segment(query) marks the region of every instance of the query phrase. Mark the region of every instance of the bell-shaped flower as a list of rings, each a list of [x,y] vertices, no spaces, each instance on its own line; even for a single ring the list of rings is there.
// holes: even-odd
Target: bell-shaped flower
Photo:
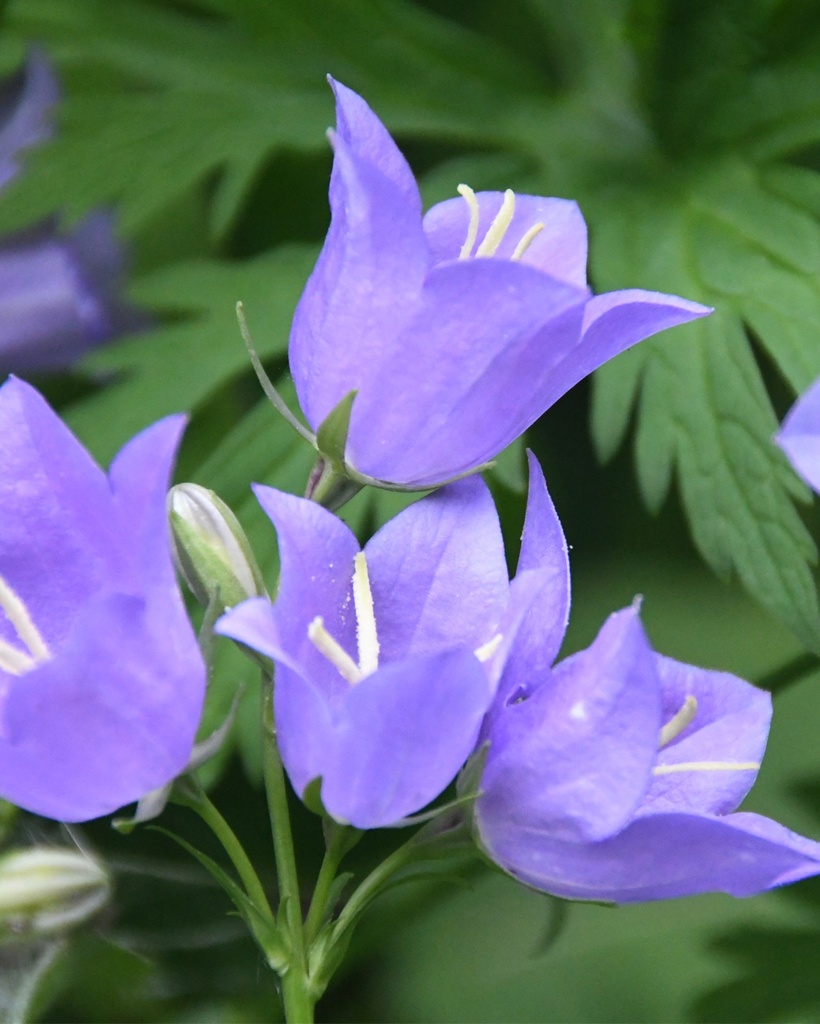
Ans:
[[[576,383],[616,354],[658,331],[709,313],[709,308],[672,296],[635,289],[592,296],[586,282],[587,235],[584,220],[574,201],[458,188],[462,196],[436,205],[422,218],[421,199],[409,167],[382,123],[358,95],[334,81],[338,127],[331,137],[335,157],[330,185],[331,224],[324,247],[296,311],[290,341],[290,366],[302,410],[315,431],[344,399],[355,391],[345,453],[349,473],[409,487],[432,486],[485,465]]]
[[[282,759],[296,792],[304,797],[310,785],[321,779],[321,803],[334,819],[364,828],[395,824],[433,800],[452,780],[474,747],[515,627],[547,577],[543,571],[530,574],[522,586],[510,587],[498,518],[486,484],[476,477],[452,484],[414,504],[390,521],[362,548],[343,521],[313,502],[260,485],[255,488],[260,503],[277,528],[282,573],[275,603],[259,597],[240,604],[220,619],[215,629],[276,660],[274,707]]]
[[[565,898],[620,902],[643,901],[719,890],[742,897],[820,872],[820,845],[760,815],[734,811],[754,782],[766,744],[771,714],[770,696],[731,674],[701,669],[660,656],[651,649],[639,621],[637,607],[612,614],[590,647],[550,668],[539,649],[554,657],[564,624],[551,616],[531,615],[522,626],[506,666],[481,739],[486,755],[474,819],[478,843],[503,869],[526,884]],[[532,462],[530,496],[521,557],[526,566],[537,564],[544,532],[559,530],[538,465]]]
[[[28,55],[24,67],[2,82],[3,101],[0,107],[0,190],[19,172],[19,155],[26,149],[49,138],[52,131],[50,112],[59,98],[59,88],[55,74],[45,56],[37,50],[31,50]]]
[[[169,417],[144,430],[120,450],[107,477],[35,389],[13,377],[0,388],[0,662],[0,796],[28,810],[63,821],[81,821],[109,813],[168,782],[184,770],[191,755],[204,696],[205,670],[175,579],[166,514],[168,478],[183,425],[182,416]]]
[[[820,378],[811,385],[795,403],[785,419],[780,430],[775,439],[787,456],[795,470],[815,492],[820,492]]]

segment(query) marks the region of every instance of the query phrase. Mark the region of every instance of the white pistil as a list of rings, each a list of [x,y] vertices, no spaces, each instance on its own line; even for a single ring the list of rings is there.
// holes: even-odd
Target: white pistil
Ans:
[[[512,221],[515,210],[515,193],[508,188],[504,194],[504,198],[501,206],[490,226],[484,238],[476,251],[476,257],[488,257],[494,255],[505,235]]]
[[[538,222],[527,230],[518,243],[511,257],[512,261],[519,261],[523,256],[533,241],[537,236],[545,227],[544,222]]]
[[[464,198],[468,206],[470,217],[467,235],[466,239],[460,251],[459,259],[463,260],[469,258],[477,237],[480,215],[479,205],[474,190],[465,184],[459,184],[457,188],[458,193]]]
[[[51,659],[51,654],[42,636],[32,620],[24,603],[2,577],[0,577],[0,607],[22,643],[28,650],[29,654],[19,650],[5,641],[0,641],[0,669],[15,675],[23,675],[39,664]]]
[[[698,708],[697,700],[694,696],[690,695],[685,698],[683,705],[668,723],[661,728],[658,741],[658,748],[661,749],[677,738],[694,719]]]
[[[359,552],[354,556],[353,596],[357,625],[357,642],[361,677],[370,674],[378,668],[380,647],[378,639],[374,607],[365,553]]]
[[[475,657],[482,663],[489,661],[498,650],[504,638],[501,633],[496,633],[489,641],[477,648],[474,652]]]
[[[325,628],[322,616],[316,616],[308,627],[308,638],[314,646],[337,670],[346,681],[352,684],[358,683],[363,677],[363,673],[350,656]]]
[[[757,771],[760,767],[760,762],[683,762],[675,764],[658,765],[653,768],[653,774],[660,775],[691,771]]]

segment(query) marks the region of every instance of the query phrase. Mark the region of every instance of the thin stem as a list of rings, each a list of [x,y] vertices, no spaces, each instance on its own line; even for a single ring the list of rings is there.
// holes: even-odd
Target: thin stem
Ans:
[[[314,1001],[308,982],[305,937],[301,909],[301,899],[289,812],[284,771],[278,746],[274,721],[271,684],[265,680],[262,688],[263,770],[280,892],[291,945],[291,955],[289,967],[282,976],[282,990],[286,1019],[291,1024],[312,1024]]]
[[[327,841],[326,850],[316,883],[306,920],[305,931],[308,945],[314,941],[320,930],[327,910],[332,886],[341,860],[348,847],[344,827],[332,823],[327,827],[331,830]]]
[[[269,903],[263,887],[243,847],[228,823],[203,791],[198,788],[189,792],[176,790],[171,799],[195,811],[208,826],[220,842],[235,868],[250,899],[257,905],[261,912],[271,913]]]
[[[820,659],[817,655],[810,653],[801,653],[783,665],[771,671],[757,681],[756,685],[769,691],[773,694],[778,694],[807,674],[820,669]]]

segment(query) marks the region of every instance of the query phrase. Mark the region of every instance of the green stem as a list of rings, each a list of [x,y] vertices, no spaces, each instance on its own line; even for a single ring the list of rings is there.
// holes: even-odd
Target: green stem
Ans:
[[[258,907],[261,912],[270,914],[270,906],[264,889],[245,851],[233,830],[203,790],[190,784],[190,779],[184,790],[177,789],[172,796],[173,801],[194,810],[211,830],[220,842],[235,868],[249,897]]]
[[[348,847],[345,827],[332,823],[326,827],[330,830],[327,839],[326,850],[316,883],[305,925],[307,944],[312,943],[317,936],[324,920],[331,889],[341,860]]]
[[[771,671],[757,681],[756,685],[769,691],[773,694],[778,694],[807,674],[820,669],[820,659],[813,653],[801,653],[780,667]]]
[[[279,885],[280,895],[289,934],[291,951],[290,962],[282,977],[282,990],[286,1019],[291,1024],[313,1024],[314,999],[308,977],[305,938],[301,907],[301,899],[289,812],[284,771],[278,747],[273,713],[271,684],[265,679],[262,689],[263,770]]]

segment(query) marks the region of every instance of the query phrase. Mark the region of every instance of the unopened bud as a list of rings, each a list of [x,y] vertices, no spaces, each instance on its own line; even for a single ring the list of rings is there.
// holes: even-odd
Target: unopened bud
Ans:
[[[13,851],[0,858],[0,924],[10,932],[21,934],[44,934],[70,927],[88,919],[102,907],[110,895],[110,881],[102,865],[84,852],[66,848],[32,847],[27,849]]]
[[[168,509],[172,530],[174,559],[179,571],[198,600],[206,607],[216,596],[221,608],[229,608],[251,597],[265,594],[264,584],[249,543],[236,517],[230,509],[213,491],[192,482],[173,486],[168,496]]]

